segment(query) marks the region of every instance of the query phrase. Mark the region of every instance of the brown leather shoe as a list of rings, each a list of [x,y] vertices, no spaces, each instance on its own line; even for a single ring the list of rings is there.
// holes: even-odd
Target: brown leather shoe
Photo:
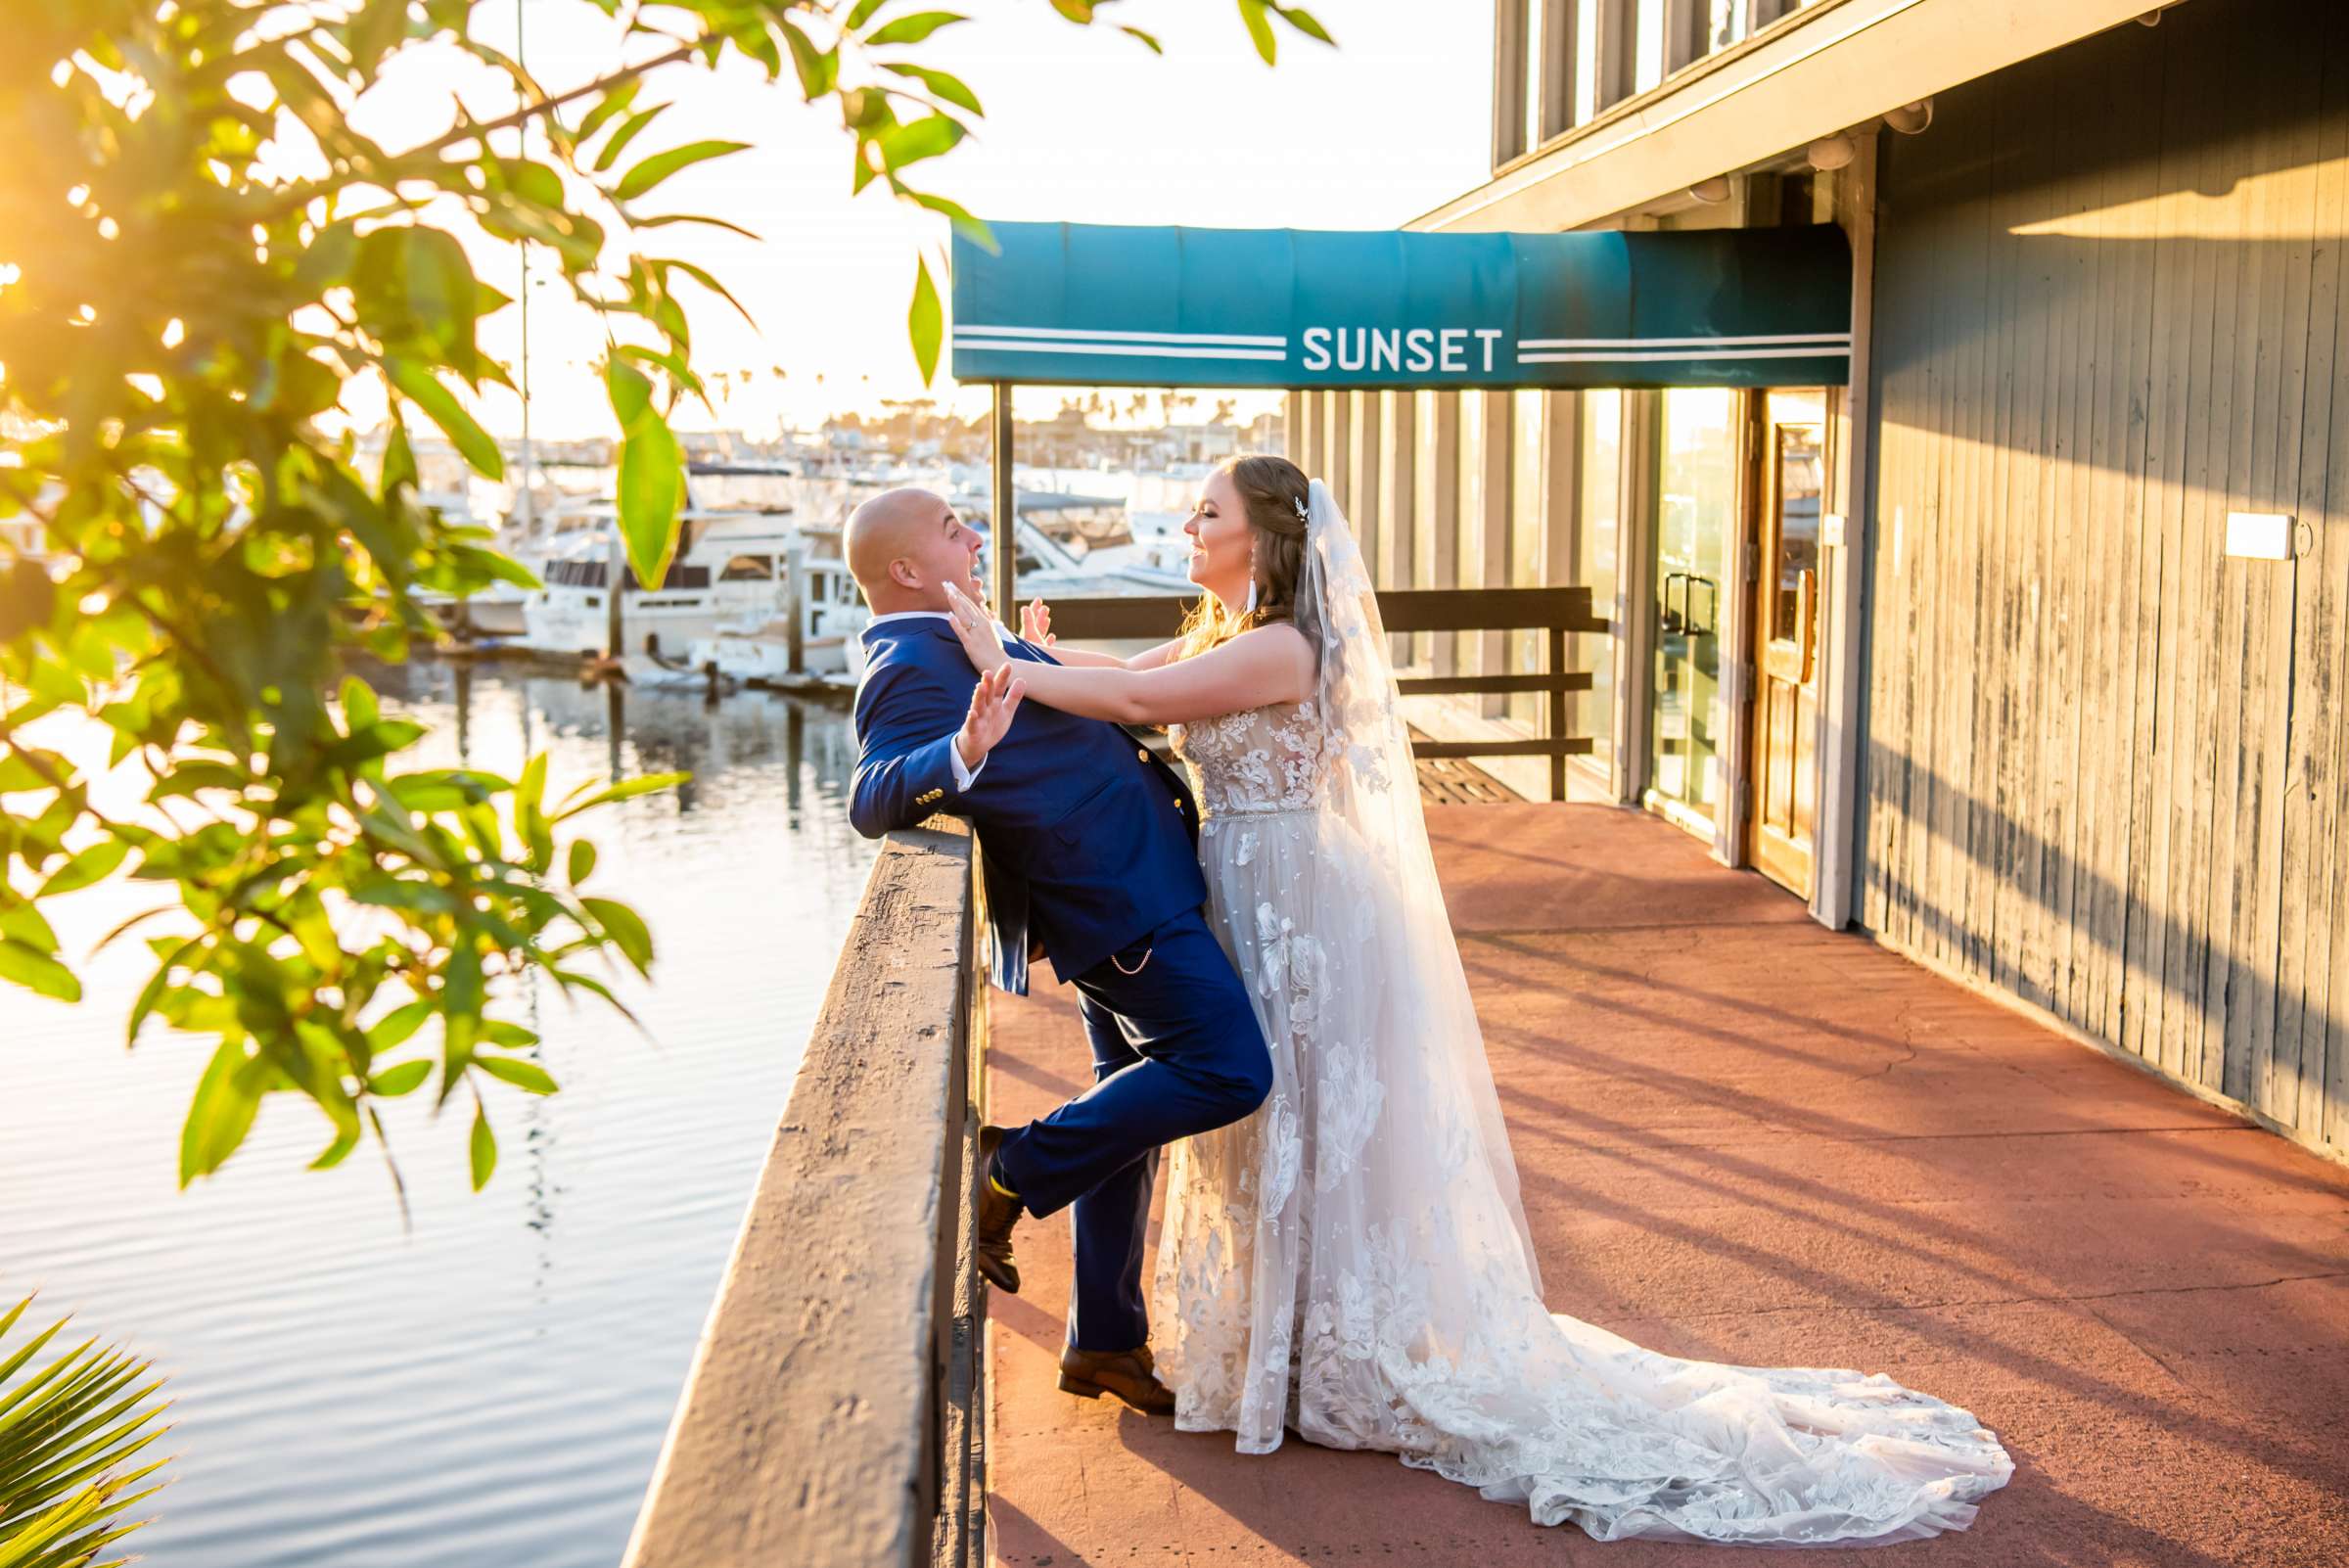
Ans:
[[[1066,1348],[1060,1361],[1059,1389],[1083,1398],[1097,1399],[1105,1393],[1112,1394],[1136,1410],[1146,1414],[1170,1414],[1175,1409],[1174,1396],[1155,1376],[1153,1355],[1147,1345],[1131,1351],[1113,1353],[1085,1352],[1073,1347]]]
[[[1012,1247],[1012,1231],[1022,1212],[1018,1199],[1004,1196],[989,1178],[1004,1129],[983,1125],[978,1139],[977,1222],[974,1248],[976,1268],[991,1284],[1009,1294],[1018,1294],[1021,1279]]]

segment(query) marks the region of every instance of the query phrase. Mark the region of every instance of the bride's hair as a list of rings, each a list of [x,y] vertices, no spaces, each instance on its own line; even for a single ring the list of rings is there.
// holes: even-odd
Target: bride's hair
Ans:
[[[1296,592],[1307,546],[1309,481],[1302,469],[1284,457],[1267,454],[1244,454],[1227,459],[1217,472],[1229,474],[1254,532],[1256,610],[1238,615],[1226,613],[1214,593],[1202,593],[1183,626],[1181,654],[1185,657],[1202,653],[1255,626],[1294,619]]]

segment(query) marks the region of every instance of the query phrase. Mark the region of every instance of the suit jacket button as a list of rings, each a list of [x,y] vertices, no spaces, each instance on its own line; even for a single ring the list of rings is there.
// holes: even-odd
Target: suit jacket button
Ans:
[[[1137,748],[1137,760],[1144,761],[1145,762],[1149,761],[1149,754],[1146,748]]]

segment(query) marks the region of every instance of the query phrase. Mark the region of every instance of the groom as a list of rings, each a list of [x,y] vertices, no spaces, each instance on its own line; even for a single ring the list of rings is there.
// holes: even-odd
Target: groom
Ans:
[[[979,1269],[1007,1293],[1020,1288],[1010,1234],[1021,1214],[1042,1217],[1073,1204],[1074,1276],[1060,1388],[1091,1398],[1110,1391],[1140,1410],[1168,1412],[1174,1402],[1152,1372],[1141,1276],[1143,1244],[1160,1146],[1245,1118],[1265,1099],[1272,1080],[1267,1048],[1241,983],[1202,913],[1206,891],[1196,857],[1197,808],[1177,776],[1115,725],[1021,704],[1020,661],[1056,662],[1048,652],[1003,633],[1013,663],[983,682],[946,618],[948,586],[983,604],[982,543],[940,496],[907,487],[867,499],[848,520],[847,560],[874,615],[862,634],[867,664],[853,709],[859,745],[851,819],[869,838],[942,812],[968,818],[979,831],[997,987],[1024,995],[1032,946],[1049,958],[1060,981],[1075,984],[1094,1057],[1094,1087],[1024,1128],[980,1130]]]

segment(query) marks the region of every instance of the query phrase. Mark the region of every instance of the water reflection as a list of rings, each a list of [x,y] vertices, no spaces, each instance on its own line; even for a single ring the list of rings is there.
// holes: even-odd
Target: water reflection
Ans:
[[[126,1056],[118,1033],[147,955],[121,944],[85,967],[90,1001],[75,1009],[0,990],[0,1287],[42,1289],[44,1303],[160,1361],[172,1375],[178,1477],[135,1545],[168,1568],[451,1564],[607,1565],[618,1559],[710,1300],[871,857],[845,823],[853,744],[844,715],[778,697],[584,688],[570,680],[439,665],[369,672],[388,704],[433,725],[425,761],[513,773],[533,748],[550,752],[550,796],[604,774],[691,769],[692,786],[597,813],[590,830],[602,853],[593,890],[637,903],[661,945],[655,986],[619,986],[650,1038],[605,1008],[544,990],[515,997],[509,1011],[544,1036],[537,1055],[565,1091],[544,1101],[491,1086],[501,1170],[485,1195],[467,1190],[464,1115],[435,1121],[420,1094],[387,1117],[415,1220],[403,1233],[381,1160],[365,1150],[332,1173],[303,1171],[328,1134],[315,1111],[274,1104],[220,1177],[184,1195],[173,1190],[179,1123],[206,1051],[201,1042],[154,1037]],[[119,885],[69,898],[55,921],[72,952],[145,901]]]

